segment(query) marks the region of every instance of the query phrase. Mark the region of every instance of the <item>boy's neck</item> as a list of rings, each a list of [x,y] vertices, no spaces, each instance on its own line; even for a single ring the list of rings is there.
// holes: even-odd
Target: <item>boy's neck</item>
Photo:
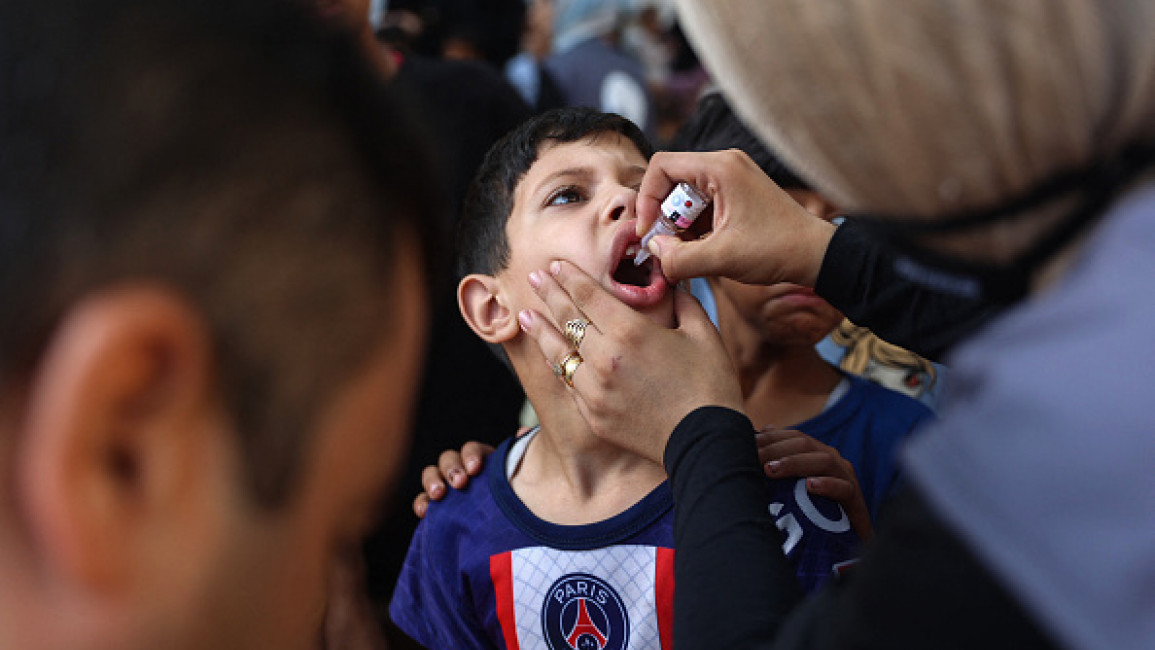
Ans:
[[[541,422],[541,430],[531,442],[511,482],[514,492],[536,516],[555,524],[578,525],[602,521],[622,512],[642,499],[666,479],[664,468],[593,435],[565,386],[538,359],[536,363],[514,363],[527,395]]]
[[[719,303],[719,327],[723,329],[723,342],[738,372],[746,410],[756,429],[766,426],[787,427],[796,425],[820,414],[842,378],[841,373],[822,358],[813,345],[773,345]]]

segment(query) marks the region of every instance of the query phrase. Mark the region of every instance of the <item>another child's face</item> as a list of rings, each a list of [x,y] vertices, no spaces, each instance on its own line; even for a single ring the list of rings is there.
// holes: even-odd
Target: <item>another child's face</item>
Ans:
[[[768,286],[748,285],[720,277],[713,285],[735,308],[741,318],[768,342],[781,345],[814,345],[842,321],[843,314],[807,287],[788,283],[780,283]],[[840,211],[812,190],[788,189],[787,193],[813,214],[829,221]]]
[[[506,225],[510,254],[509,266],[498,275],[517,309],[532,308],[548,314],[526,280],[530,271],[546,269],[551,260],[565,260],[577,265],[621,301],[662,324],[673,326],[672,292],[656,261],[637,266],[632,262],[640,241],[635,231],[637,193],[648,162],[629,139],[610,132],[574,142],[544,144],[538,158],[515,189],[513,209]]]
[[[718,278],[713,285],[716,292],[733,305],[737,313],[747,326],[758,332],[760,337],[768,343],[779,345],[812,345],[821,340],[842,321],[843,315],[809,288],[789,283],[779,283],[768,286],[748,285],[724,278]]]

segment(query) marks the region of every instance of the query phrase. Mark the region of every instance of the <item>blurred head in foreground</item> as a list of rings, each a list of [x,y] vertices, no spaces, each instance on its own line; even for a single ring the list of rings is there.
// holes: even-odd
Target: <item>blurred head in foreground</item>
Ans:
[[[407,119],[350,37],[323,28],[310,9],[284,0],[13,0],[0,6],[0,464],[5,496],[0,516],[0,648],[310,647],[323,611],[324,583],[334,550],[357,541],[403,451],[411,393],[420,356],[431,254],[426,224],[436,221],[420,145],[412,140]]]

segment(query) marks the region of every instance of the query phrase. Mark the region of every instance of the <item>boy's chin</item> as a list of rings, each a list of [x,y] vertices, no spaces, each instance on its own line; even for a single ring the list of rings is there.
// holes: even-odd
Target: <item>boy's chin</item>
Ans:
[[[656,324],[666,328],[672,328],[676,326],[676,322],[673,304],[673,297],[672,292],[662,302],[656,305],[634,309]]]
[[[672,308],[666,312],[659,314],[656,313],[647,315],[652,321],[661,326],[668,329],[673,329],[677,325]]]

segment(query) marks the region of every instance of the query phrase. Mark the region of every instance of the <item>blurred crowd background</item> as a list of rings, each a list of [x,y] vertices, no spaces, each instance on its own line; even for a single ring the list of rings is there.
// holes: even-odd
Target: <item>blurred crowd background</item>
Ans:
[[[377,38],[396,52],[444,60],[477,61],[500,71],[533,111],[581,103],[596,96],[599,106],[623,109],[660,145],[668,141],[693,108],[696,98],[708,79],[680,30],[671,0],[374,0],[370,12]],[[616,73],[604,84],[606,74]]]

